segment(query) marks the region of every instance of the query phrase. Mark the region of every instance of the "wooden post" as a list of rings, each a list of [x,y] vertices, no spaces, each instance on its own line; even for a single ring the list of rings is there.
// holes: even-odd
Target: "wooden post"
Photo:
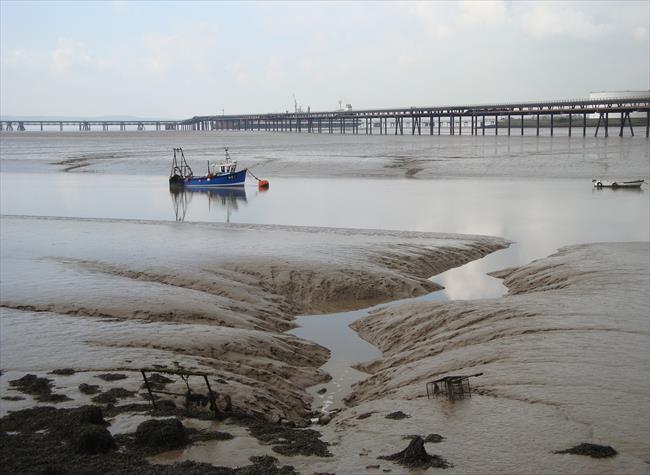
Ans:
[[[459,135],[462,135],[462,121],[463,117],[461,114],[459,117]]]
[[[520,123],[521,129],[521,136],[524,136],[524,116],[522,113],[521,118],[521,125]]]
[[[483,115],[482,118],[482,134],[484,137],[485,133],[485,115]]]
[[[647,111],[646,114],[646,138],[649,138],[650,128],[650,111]]]
[[[495,136],[498,136],[498,115],[495,115]]]
[[[433,135],[433,126],[434,128],[433,119],[433,115],[430,115],[429,118],[429,123],[430,135]]]
[[[602,111],[599,115],[598,121],[596,129],[594,136],[595,138],[598,134],[599,128],[600,128],[601,120],[603,116],[603,115]]]
[[[624,112],[621,112],[620,115],[620,126],[619,137],[622,137],[625,124],[625,116]]]
[[[550,135],[553,136],[554,134],[554,115],[551,111],[550,122]]]
[[[539,136],[539,125],[540,115],[541,114],[537,113],[536,120],[536,135]]]
[[[572,115],[570,112],[569,117],[569,127],[568,136],[571,137],[572,135]]]
[[[587,136],[586,135],[586,113],[583,113],[583,137]]]
[[[437,117],[438,132],[438,136],[442,135],[441,134],[441,117],[439,114]]]
[[[628,124],[630,128],[631,136],[634,136],[634,132],[633,127],[631,121],[630,114],[628,111],[626,114],[627,121],[628,119]]]
[[[512,115],[508,114],[508,136],[512,135],[511,134],[511,116]]]
[[[605,114],[605,137],[608,137],[608,131],[609,123],[608,118],[609,114],[607,111]]]

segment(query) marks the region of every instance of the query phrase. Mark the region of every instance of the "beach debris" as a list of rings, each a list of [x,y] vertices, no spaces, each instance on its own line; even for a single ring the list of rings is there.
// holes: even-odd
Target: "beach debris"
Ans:
[[[467,375],[447,376],[431,382],[426,383],[427,398],[446,397],[449,401],[471,398],[471,388],[469,382],[469,377],[477,377],[483,375],[483,373],[477,373],[472,375]]]
[[[386,419],[397,420],[401,420],[406,418],[410,418],[411,416],[401,411],[396,411],[385,416]]]
[[[317,394],[325,394],[327,392],[327,388],[324,387],[320,389],[317,392]]]
[[[137,446],[153,449],[162,449],[169,450],[179,448],[187,444],[187,434],[180,420],[175,418],[171,419],[161,419],[163,420],[151,419],[142,423],[137,427],[135,435],[135,442]]]
[[[424,440],[418,436],[410,442],[410,444],[403,450],[394,454],[386,456],[379,456],[378,459],[393,461],[403,466],[410,468],[427,468],[431,467],[438,468],[446,468],[450,466],[445,459],[437,455],[431,455],[427,453],[424,447]]]
[[[618,452],[613,447],[589,443],[582,443],[571,448],[553,452],[556,454],[569,454],[589,456],[593,458],[606,458],[615,456]]]
[[[441,442],[446,438],[438,434],[430,434],[424,437],[423,438],[424,442],[427,443],[439,443]],[[416,438],[422,436],[416,435],[407,435],[403,437],[403,439],[408,440],[412,440]]]
[[[379,469],[380,467],[379,463],[374,465],[368,465],[364,468],[369,469]]]
[[[90,395],[97,394],[99,391],[99,386],[97,385],[90,385],[85,383],[81,383],[78,387],[79,391],[83,394]]]
[[[107,374],[102,374],[95,376],[98,378],[108,382],[111,381],[115,381],[125,379],[127,378],[127,376],[123,374],[117,373],[105,373]]]
[[[147,389],[152,406],[156,409],[160,402],[154,394],[160,394],[183,397],[185,402],[185,409],[187,414],[193,414],[198,411],[200,412],[208,410],[212,413],[214,418],[223,419],[232,409],[232,401],[229,395],[220,395],[216,392],[212,390],[207,374],[202,372],[191,372],[181,368],[175,370],[155,368],[156,369],[144,368],[140,370],[144,381],[144,385]],[[174,380],[157,373],[177,376],[185,384],[186,392],[175,392],[166,390],[165,386]],[[190,377],[197,377],[203,379],[208,394],[205,394],[193,391],[190,382]],[[151,373],[148,377],[147,373]]]
[[[53,383],[51,379],[39,377],[32,374],[28,374],[18,379],[9,381],[10,386],[19,391],[33,396],[36,401],[43,402],[49,402],[56,403],[66,401],[72,399],[64,395],[52,393],[52,389]]]

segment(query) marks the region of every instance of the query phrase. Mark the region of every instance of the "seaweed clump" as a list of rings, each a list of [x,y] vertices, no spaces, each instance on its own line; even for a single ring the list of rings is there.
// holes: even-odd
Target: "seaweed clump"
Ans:
[[[56,403],[69,400],[72,400],[65,395],[52,393],[52,388],[53,384],[51,379],[39,377],[32,374],[28,374],[18,379],[9,381],[10,386],[26,394],[32,395],[34,399],[40,402],[51,402]]]
[[[118,399],[130,397],[136,393],[127,390],[123,388],[112,388],[107,391],[96,396],[91,399],[93,402],[103,404],[115,404]]]
[[[241,415],[235,418],[247,427],[252,435],[260,441],[267,444],[272,444],[272,450],[282,455],[289,456],[300,455],[307,456],[330,457],[332,456],[328,449],[328,443],[320,440],[321,433],[312,429],[304,429],[288,427],[284,425],[274,424],[255,417]]]
[[[385,416],[386,419],[397,420],[405,419],[406,418],[410,418],[410,415],[403,413],[405,412],[400,411],[396,411]]]
[[[137,428],[135,435],[135,444],[146,449],[161,450],[169,450],[179,448],[185,446],[188,441],[187,435],[185,429],[179,419],[165,419],[161,420],[153,419],[141,423]]]
[[[615,456],[618,452],[613,448],[614,447],[588,443],[582,443],[571,448],[553,452],[556,454],[569,454],[589,456],[593,458],[606,458]]]
[[[427,453],[424,447],[424,441],[422,437],[417,436],[410,443],[406,449],[391,455],[378,457],[378,459],[393,461],[403,466],[410,468],[427,468],[431,467],[438,468],[447,468],[450,466],[445,459],[437,455],[431,455]]]

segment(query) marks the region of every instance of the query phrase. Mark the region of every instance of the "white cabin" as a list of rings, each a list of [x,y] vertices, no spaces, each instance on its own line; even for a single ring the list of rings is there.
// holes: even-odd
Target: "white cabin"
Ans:
[[[235,173],[237,166],[237,161],[233,161],[231,160],[228,152],[228,148],[225,148],[225,158],[223,162],[210,165],[209,168],[209,174],[213,176],[226,175],[226,174]]]

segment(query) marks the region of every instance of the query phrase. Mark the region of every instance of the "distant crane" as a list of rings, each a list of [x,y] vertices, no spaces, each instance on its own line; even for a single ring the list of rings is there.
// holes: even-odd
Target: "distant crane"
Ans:
[[[302,109],[298,104],[296,99],[295,94],[293,94],[294,104],[294,112],[297,113],[301,113],[302,111]]]

